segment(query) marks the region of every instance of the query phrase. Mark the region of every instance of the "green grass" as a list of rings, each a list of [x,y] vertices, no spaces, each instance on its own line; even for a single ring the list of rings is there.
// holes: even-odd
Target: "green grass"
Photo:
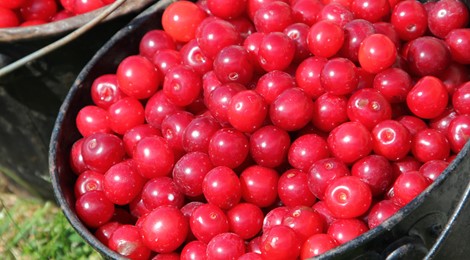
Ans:
[[[2,259],[93,259],[102,259],[102,257],[78,235],[68,222],[58,207],[53,203],[31,198],[23,198],[10,194],[0,193],[0,255]]]

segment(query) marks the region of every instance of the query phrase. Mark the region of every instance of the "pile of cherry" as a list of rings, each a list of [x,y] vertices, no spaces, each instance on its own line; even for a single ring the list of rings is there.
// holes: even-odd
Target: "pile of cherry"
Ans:
[[[353,239],[382,223],[427,188],[460,152],[470,135],[470,45],[469,12],[464,4],[456,0],[444,0],[425,4],[412,0],[298,0],[288,1],[260,0],[203,0],[196,3],[183,1],[173,3],[162,13],[163,30],[148,31],[140,42],[140,53],[126,58],[119,64],[116,73],[98,76],[91,87],[92,104],[82,108],[76,118],[76,126],[83,137],[73,144],[70,160],[72,169],[78,176],[75,186],[77,215],[103,243],[119,253],[134,259],[283,259],[306,258],[321,254]]]
[[[92,11],[114,2],[116,0],[0,0],[0,28],[6,28],[22,26],[31,26],[44,24],[61,20]]]

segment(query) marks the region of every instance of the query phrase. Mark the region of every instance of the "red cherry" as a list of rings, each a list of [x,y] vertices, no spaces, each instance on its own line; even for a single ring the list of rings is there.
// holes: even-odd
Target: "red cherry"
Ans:
[[[327,233],[337,241],[338,245],[342,245],[351,240],[352,240],[361,235],[369,230],[366,224],[362,221],[358,219],[338,219],[332,223],[328,229]]]
[[[142,239],[145,245],[153,251],[160,253],[168,253],[174,251],[184,242],[189,230],[188,222],[180,210],[172,206],[162,206],[155,209],[139,220],[140,224],[139,226]]]
[[[372,195],[370,187],[359,178],[354,176],[344,176],[332,181],[325,191],[325,201],[329,209],[335,217],[342,218],[353,218],[358,217],[365,213],[370,207],[372,199]]]
[[[196,30],[199,25],[206,17],[206,13],[195,4],[186,0],[181,2],[175,2],[169,5],[165,10],[162,16],[162,24],[163,28],[171,37],[177,41],[183,42],[187,42],[192,39],[195,38]]]

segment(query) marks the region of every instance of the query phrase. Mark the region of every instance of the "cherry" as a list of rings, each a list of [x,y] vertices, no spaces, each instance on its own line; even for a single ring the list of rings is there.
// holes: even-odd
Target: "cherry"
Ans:
[[[241,197],[241,186],[239,178],[233,170],[227,167],[223,166],[217,166],[210,170],[205,176],[202,184],[202,188],[204,196],[208,202],[224,210],[229,209],[236,205],[240,201]]]
[[[354,176],[359,177],[364,183],[368,184],[372,193],[372,196],[377,197],[383,194],[392,184],[394,180],[394,176],[393,169],[387,158],[379,155],[370,155],[361,159],[354,163],[351,169],[351,175]]]
[[[258,81],[254,90],[262,96],[267,104],[271,104],[276,98],[278,96],[285,90],[289,88],[292,88],[296,86],[295,79],[291,75],[283,71],[275,70],[266,73],[258,79]]]
[[[426,177],[428,179],[432,181],[435,181],[440,174],[445,170],[450,163],[446,161],[442,160],[432,160],[423,164],[419,169],[419,173]]]
[[[47,21],[56,13],[58,8],[57,4],[55,0],[27,0],[20,8],[20,12],[22,19],[27,21],[30,20],[43,20]],[[75,10],[74,8],[75,13],[79,13],[80,10]]]
[[[315,56],[324,57],[328,58],[334,56],[341,48],[343,44],[344,40],[344,31],[340,26],[335,23],[326,20],[322,20],[314,24],[310,29],[307,39],[308,46],[310,50]]]
[[[411,140],[412,136],[409,131],[404,125],[397,121],[393,120],[384,120],[376,125],[372,130],[373,144],[373,149],[375,153],[383,156],[389,160],[396,161],[405,158],[409,152],[411,148]]]
[[[238,260],[261,260],[263,259],[261,255],[262,254],[251,252],[247,252],[249,253],[246,253],[239,257]]]
[[[410,42],[408,48],[407,54],[405,57],[408,62],[409,69],[413,73],[420,76],[428,76],[426,75],[436,76],[443,72],[450,65],[451,59],[451,55],[449,50],[444,41],[434,37],[430,36],[424,36],[416,39]]]
[[[185,111],[178,111],[168,116],[163,120],[161,125],[162,135],[166,140],[168,144],[176,154],[181,154],[184,152],[183,143],[183,138],[184,132],[188,126],[195,117],[190,113]]]
[[[426,123],[421,119],[415,116],[407,115],[403,115],[405,116],[401,116],[396,120],[400,123],[409,131],[412,136],[416,134],[418,132],[427,128],[428,127]]]
[[[15,12],[7,8],[1,7],[0,5],[0,28],[16,27],[20,25],[20,21],[18,17],[15,13]]]
[[[94,80],[91,89],[91,96],[94,103],[96,106],[106,109],[113,104],[122,98],[126,96],[120,89],[118,86],[117,76],[114,74],[107,74],[100,76]]]
[[[466,50],[470,43],[469,38],[470,40],[470,29],[466,28],[459,29],[455,29],[450,31],[447,35],[445,39],[446,44],[449,48],[453,60],[454,60],[462,64],[470,64],[470,56]]]
[[[183,61],[181,53],[175,50],[171,49],[161,49],[163,50],[158,50],[151,59],[152,63],[156,66],[158,70],[162,72],[163,75],[166,75],[169,70],[177,65],[179,65],[183,64]]]
[[[120,90],[125,94],[139,99],[145,99],[151,97],[159,87],[161,83],[162,77],[160,73],[148,59],[144,57],[135,55],[137,56],[130,56],[124,59],[119,65],[116,74]]]
[[[162,18],[162,24],[163,28],[174,40],[182,42],[187,42],[192,39],[195,38],[196,30],[199,25],[206,17],[206,13],[195,4],[191,2],[187,1],[181,2],[175,2],[171,4],[167,7],[163,13]]]
[[[290,169],[282,174],[279,179],[278,184],[278,194],[280,199],[284,205],[289,206],[311,206],[316,202],[316,198],[309,189],[307,184],[308,176],[306,173],[296,169]]]
[[[83,157],[83,161],[87,166],[88,169],[103,173],[105,173],[111,166],[120,162],[124,158],[125,152],[122,140],[118,137],[112,134],[106,133],[95,133],[85,138],[82,145],[81,152]]]
[[[364,19],[370,22],[378,22],[385,18],[389,14],[390,10],[390,6],[388,0],[352,0],[351,3],[350,9],[356,18],[360,19]]]
[[[263,259],[295,259],[299,256],[301,243],[294,230],[289,227],[283,225],[279,225],[271,228],[263,233],[260,246]]]
[[[329,93],[325,93],[315,100],[313,108],[313,113],[312,122],[315,127],[325,132],[328,132],[332,130],[336,127],[347,121],[348,121],[347,110],[347,98],[344,96],[339,96]]]
[[[110,120],[110,114],[106,110],[99,107],[90,105],[91,106],[86,106],[81,109],[78,113],[76,119],[76,125],[78,130],[82,136],[86,137],[92,134],[97,133],[111,133]]]
[[[221,209],[214,205],[210,204],[204,204],[195,209],[193,213],[190,218],[190,226],[191,230],[195,236],[198,240],[205,243],[209,243],[213,237],[219,234],[224,233],[229,231],[229,226],[228,219],[226,215]]]
[[[325,221],[320,214],[315,212],[312,208],[303,206],[295,206],[293,207],[289,207],[287,212],[283,219],[282,224],[291,228],[295,231],[302,244],[312,235],[317,234],[324,233],[326,225]]]
[[[262,227],[264,215],[260,208],[254,204],[248,203],[239,203],[227,211],[227,215],[230,227],[230,230],[242,238],[246,240],[252,238],[258,234]]]
[[[453,95],[456,89],[470,80],[470,78],[468,72],[468,67],[462,64],[460,64],[456,62],[452,62],[449,66],[444,72],[439,75],[439,77],[443,82],[446,87],[449,94],[449,95]]]
[[[113,215],[114,211],[114,204],[108,200],[103,191],[96,190],[85,193],[79,197],[75,203],[75,210],[77,215],[82,222],[87,226],[91,228],[96,228],[104,224],[110,220]]]
[[[201,195],[203,193],[202,190],[203,180],[208,171],[210,171],[213,167],[209,156],[202,152],[191,152],[182,156],[175,165],[173,171],[173,178],[176,184],[179,188],[185,195],[193,197]]]
[[[231,19],[236,18],[240,16],[244,13],[246,7],[247,1],[248,0],[239,0],[235,1],[227,0],[207,0],[207,6],[210,12],[215,16],[225,19]]]
[[[411,152],[415,158],[422,162],[426,162],[432,160],[445,160],[450,154],[450,145],[445,135],[436,130],[432,129],[426,129],[417,133],[412,139]]]
[[[319,214],[325,219],[326,223],[326,227],[330,227],[328,226],[337,219],[331,212],[328,208],[325,202],[326,201],[321,200],[317,202],[312,206],[312,209]]]
[[[263,39],[265,35],[264,33],[257,32],[253,32],[251,35],[247,36],[243,43],[243,47],[247,50],[250,61],[253,65],[255,71],[258,72],[262,72],[263,70],[258,59],[259,48]]]
[[[293,17],[291,8],[288,4],[281,1],[273,1],[261,5],[254,15],[253,20],[256,30],[259,32],[267,33],[272,32],[281,32],[289,25],[293,23]]]
[[[184,132],[183,137],[183,147],[186,152],[190,152],[199,151],[207,153],[209,147],[210,139],[215,132],[221,127],[213,118],[205,116],[201,116],[194,119],[188,124]]]
[[[429,29],[433,35],[436,35],[437,37],[444,38],[452,29],[463,28],[468,24],[469,20],[469,12],[465,4],[459,1],[455,0],[444,0],[437,3],[429,10],[428,15],[428,21]]]
[[[259,207],[267,207],[272,205],[276,201],[278,194],[277,190],[279,177],[277,172],[270,168],[255,165],[247,168],[240,174],[240,180],[242,195],[243,200],[247,202],[251,203]]]
[[[373,25],[368,21],[361,19],[354,19],[343,26],[345,36],[343,46],[341,47],[340,54],[344,57],[354,62],[358,62],[358,54],[360,45],[364,39],[370,35],[374,34],[376,31]]]
[[[371,129],[379,123],[385,120],[391,119],[392,113],[390,104],[380,92],[374,89],[365,88],[367,89],[361,89],[357,91],[349,98],[347,112],[348,116],[351,121],[356,121],[362,123],[366,128]]]
[[[259,45],[259,49],[257,55],[258,61],[260,65],[265,71],[282,70],[287,69],[293,60],[296,52],[296,46],[294,42],[291,38],[285,34],[281,32],[271,32],[264,35]]]
[[[256,130],[262,126],[266,117],[267,113],[267,105],[263,97],[253,90],[245,90],[239,92],[233,96],[229,104],[227,112],[228,118],[229,123],[236,129],[242,132],[252,132]]]
[[[108,245],[109,240],[113,233],[121,224],[116,221],[111,221],[101,226],[94,232],[94,236],[102,243],[105,245]]]
[[[452,96],[452,104],[456,112],[457,112],[462,115],[466,114],[470,114],[470,83],[466,83],[461,86],[455,90],[454,94]]]
[[[308,186],[311,192],[318,198],[322,200],[324,199],[325,190],[332,181],[343,176],[350,175],[348,167],[338,159],[334,158],[325,158],[317,161],[313,163],[308,172]]]
[[[142,239],[145,245],[153,251],[160,253],[168,253],[174,251],[184,242],[189,230],[189,225],[187,220],[181,212],[180,210],[172,206],[162,206],[156,208],[147,215],[139,220],[140,224],[139,226]]]
[[[299,130],[305,126],[310,122],[312,118],[313,108],[313,103],[311,99],[306,95],[304,91],[298,88],[288,88],[281,93],[273,102],[270,107],[269,115],[273,125],[277,126],[287,131],[292,131]]]
[[[405,71],[399,68],[390,68],[385,70],[378,73],[374,78],[373,84],[373,88],[379,91],[388,102],[392,104],[404,102],[408,93],[413,86],[411,76]]]
[[[73,8],[74,13],[79,14],[83,14],[102,7],[106,5],[105,4],[103,0],[75,0],[75,2]]]
[[[109,239],[108,244],[109,248],[115,251],[121,255],[127,257],[131,259],[148,259],[151,253],[150,249],[146,247],[142,240],[140,233],[140,229],[138,227],[131,225],[121,225],[114,231]]]
[[[306,23],[309,27],[310,26],[314,25],[317,21],[321,11],[323,7],[323,4],[318,0],[298,0],[296,1],[292,1],[291,6],[292,7],[293,17],[296,22]]]
[[[156,208],[162,206],[173,206],[177,208],[181,208],[184,203],[184,196],[179,189],[175,183],[171,178],[167,177],[157,177],[147,181],[142,189],[141,197],[145,207],[146,208],[151,211]]]
[[[373,73],[377,73],[392,66],[396,60],[397,52],[395,45],[390,38],[382,34],[371,34],[364,39],[360,45],[358,52],[358,59],[360,64],[362,68],[368,72]]]
[[[75,197],[79,197],[85,193],[90,191],[97,190],[103,191],[103,185],[104,175],[100,173],[89,170],[82,172],[77,179],[74,186],[74,191]]]
[[[300,255],[301,259],[308,259],[322,254],[329,250],[330,250],[338,246],[338,244],[335,239],[331,236],[327,234],[314,234],[306,240],[302,246]]]
[[[317,57],[309,57],[301,62],[296,69],[295,78],[298,87],[304,90],[305,94],[307,94],[310,98],[315,99],[321,96],[325,91],[321,79],[321,75],[323,68],[327,61],[327,58]]]
[[[457,117],[457,112],[456,114],[455,110],[450,107],[446,107],[446,108],[443,113],[442,113],[438,116],[434,118],[430,119],[428,124],[429,128],[435,129],[445,134],[447,134],[447,132],[450,122]]]
[[[209,259],[214,259],[214,260],[218,259],[222,260],[229,259],[236,259],[245,253],[245,246],[244,241],[241,237],[236,234],[232,233],[222,233],[217,235],[211,239],[207,246],[206,253],[206,257]]]
[[[197,240],[188,243],[182,248],[180,259],[183,260],[205,259],[206,255],[206,252],[207,244]]]
[[[226,166],[233,169],[239,166],[243,163],[247,156],[249,151],[249,142],[246,136],[242,133],[234,129],[227,128],[223,128],[214,133],[210,141],[208,153],[214,166]]]
[[[352,21],[354,17],[353,13],[346,7],[343,5],[339,3],[332,2],[324,6],[321,11],[317,18],[319,20],[328,20],[333,22],[337,24],[341,27],[343,27],[348,23]]]
[[[139,45],[139,54],[151,60],[154,56],[159,50],[169,49],[174,50],[176,49],[176,45],[172,37],[166,32],[162,30],[154,29],[156,30],[151,30],[145,33],[145,34],[141,39]]]
[[[380,225],[385,221],[395,214],[400,208],[401,207],[397,205],[390,200],[383,200],[379,202],[378,202],[372,206],[368,214],[368,226],[371,230],[379,225]]]
[[[73,172],[78,175],[83,172],[87,170],[88,170],[88,165],[84,162],[82,152],[82,148],[85,138],[82,138],[74,142],[71,148],[69,160],[70,164],[70,166]]]
[[[241,46],[235,45],[231,45],[222,49],[217,55],[214,60],[214,71],[218,79],[223,83],[228,83],[233,82],[235,83],[246,84],[252,80],[254,67],[250,62],[248,52]]]
[[[287,132],[281,128],[272,125],[268,125],[261,128],[254,132],[250,137],[250,152],[251,156],[255,161],[258,165],[266,167],[276,167],[282,164],[287,158],[288,151],[290,144],[290,138]]]
[[[144,177],[148,179],[156,177],[165,176],[169,175],[174,164],[174,154],[164,138],[159,136],[151,136],[144,138],[136,144],[133,154],[133,158],[137,169],[140,174]]]
[[[406,205],[422,192],[425,189],[429,186],[429,181],[422,175],[416,171],[409,171],[398,176],[393,186],[394,195],[392,200],[399,205],[402,206]]]
[[[196,39],[192,39],[181,48],[180,51],[181,57],[183,61],[183,64],[189,66],[201,75],[205,74],[213,69],[213,59],[205,55],[200,48],[198,44]]]
[[[382,34],[388,37],[394,44],[397,50],[400,50],[402,43],[402,42],[396,30],[393,25],[389,22],[377,22],[373,24],[373,25],[377,34]],[[402,64],[400,63],[401,57],[397,56],[396,64]]]
[[[325,201],[328,208],[333,214],[335,217],[342,218],[353,218],[358,217],[365,213],[370,207],[372,199],[372,193],[370,187],[358,177],[354,176],[343,176],[332,181],[327,188],[325,192]]]
[[[447,133],[447,138],[450,144],[450,146],[453,152],[458,153],[462,150],[465,145],[470,138],[470,115],[466,114],[467,115],[462,115],[458,116],[450,122]]]
[[[339,245],[341,245],[356,238],[369,230],[366,224],[362,221],[358,219],[339,219],[332,222],[327,231],[327,234],[334,238]]]
[[[391,22],[400,38],[401,39],[407,41],[412,40],[424,35],[427,29],[428,22],[428,18],[427,13],[424,7],[420,2],[416,1],[402,1],[397,4],[393,10],[391,17]]]
[[[22,6],[26,1],[27,0],[1,0],[0,3],[0,7],[2,7],[8,9],[16,9]]]
[[[438,116],[443,113],[448,103],[448,93],[446,89],[441,80],[435,77],[431,76],[425,76],[418,81],[413,87],[408,94],[406,100],[408,107],[412,113],[419,117],[427,119],[434,118]]]
[[[352,93],[356,89],[358,85],[358,78],[356,72],[356,67],[353,62],[347,59],[343,58],[332,58],[326,62],[321,72],[321,83],[325,91],[331,94],[338,95],[344,95]]]
[[[290,38],[294,41],[296,47],[295,48],[294,62],[300,62],[304,60],[310,56],[311,54],[308,48],[307,39],[308,34],[310,27],[307,25],[303,23],[295,23],[286,27],[283,32]]]
[[[346,163],[351,163],[369,154],[372,150],[372,138],[371,134],[363,124],[356,122],[347,122],[340,125],[331,131],[329,135],[327,140],[330,151],[333,155],[341,160]]]
[[[289,208],[284,206],[280,206],[275,208],[271,210],[266,214],[264,219],[262,229],[264,234],[267,230],[268,230],[275,226],[282,225],[284,218],[287,214],[289,210]]]
[[[114,165],[104,174],[103,183],[103,189],[107,198],[113,203],[119,205],[124,205],[129,203],[141,192],[143,185],[144,187],[145,180],[136,170],[131,162],[124,161]]]
[[[313,163],[321,159],[329,157],[329,153],[328,146],[326,140],[318,135],[314,134],[307,134],[301,136],[292,142],[288,152],[288,160],[291,166],[307,173]]]
[[[108,109],[109,117],[109,124],[111,129],[116,133],[122,135],[136,126],[141,125],[145,122],[145,111],[143,106],[138,99],[131,97],[127,97],[121,99],[110,105]]]
[[[220,19],[211,19],[212,17],[205,19],[198,29],[196,33],[196,37],[198,45],[206,56],[211,58],[215,58],[218,53],[225,47],[232,45],[236,45],[240,43],[241,39],[240,34],[234,26],[230,22]]]

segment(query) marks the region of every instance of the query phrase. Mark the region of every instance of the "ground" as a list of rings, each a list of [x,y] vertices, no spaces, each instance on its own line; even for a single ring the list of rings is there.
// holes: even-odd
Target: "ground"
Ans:
[[[10,181],[9,182],[0,171],[0,255],[4,260],[15,259],[101,259],[101,256],[88,245],[75,231],[68,222],[60,210],[53,201],[44,201],[34,197],[23,191]]]

